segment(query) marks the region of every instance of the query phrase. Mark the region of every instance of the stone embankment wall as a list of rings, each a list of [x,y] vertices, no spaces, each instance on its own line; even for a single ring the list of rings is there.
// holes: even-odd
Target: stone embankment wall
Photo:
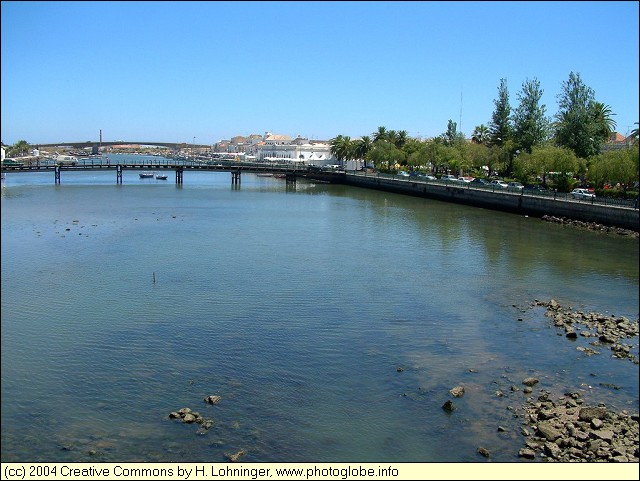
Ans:
[[[340,182],[350,185],[387,191],[422,197],[526,215],[537,217],[548,215],[628,229],[636,232],[640,231],[640,219],[639,210],[633,208],[592,204],[586,201],[574,202],[548,197],[535,196],[512,192],[504,192],[469,188],[461,185],[452,185],[379,177],[374,174],[366,176],[346,173],[342,178],[334,177],[333,182]]]

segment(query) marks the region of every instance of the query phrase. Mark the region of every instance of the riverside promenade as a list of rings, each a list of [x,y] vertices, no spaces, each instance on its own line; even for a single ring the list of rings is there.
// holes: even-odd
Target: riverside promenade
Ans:
[[[412,178],[359,172],[350,172],[343,175],[342,182],[348,185],[375,189],[496,210],[535,217],[551,216],[621,228],[640,232],[640,217],[638,208],[629,202],[611,203],[598,199],[594,202],[587,200],[574,200],[566,193],[530,194],[523,191],[517,192],[488,188],[479,188],[452,182],[416,180]]]

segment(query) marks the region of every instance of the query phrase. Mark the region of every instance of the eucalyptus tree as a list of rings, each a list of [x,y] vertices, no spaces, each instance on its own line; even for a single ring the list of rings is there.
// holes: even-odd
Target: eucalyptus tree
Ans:
[[[512,137],[512,133],[511,108],[509,102],[509,94],[507,84],[507,80],[503,78],[500,82],[498,89],[498,98],[494,100],[495,110],[493,111],[491,120],[489,124],[489,133],[490,135],[489,144],[500,147]]]
[[[482,145],[486,145],[489,141],[490,137],[490,133],[488,128],[485,124],[481,124],[475,127],[474,131],[473,131],[471,139],[473,143]]]
[[[521,91],[517,96],[519,103],[518,107],[513,111],[513,137],[516,148],[523,152],[531,153],[533,146],[541,144],[548,139],[549,133],[549,119],[545,116],[546,106],[540,103],[543,93],[538,80],[534,78],[532,81],[528,79],[523,82]]]
[[[561,91],[558,95],[558,111],[555,117],[555,141],[558,146],[569,148],[579,157],[585,159],[600,152],[600,143],[606,141],[607,137],[602,137],[602,132],[598,132],[598,128],[594,118],[595,93],[592,89],[584,84],[579,73],[570,72],[568,80],[563,82]]]

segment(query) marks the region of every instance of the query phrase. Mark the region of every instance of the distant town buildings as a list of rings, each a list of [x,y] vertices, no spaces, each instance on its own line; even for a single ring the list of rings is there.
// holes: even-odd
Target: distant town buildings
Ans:
[[[310,140],[299,135],[294,139],[287,135],[274,134],[266,131],[264,135],[252,134],[247,137],[239,136],[234,137],[229,140],[221,140],[213,145],[212,150],[217,153],[244,154],[245,158],[261,161],[275,161],[298,162],[308,165],[324,166],[336,163],[336,158],[332,155],[329,141],[315,140]]]

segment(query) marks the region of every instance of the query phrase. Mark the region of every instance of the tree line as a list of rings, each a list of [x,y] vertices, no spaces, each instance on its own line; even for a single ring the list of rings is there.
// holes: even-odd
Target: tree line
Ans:
[[[620,185],[623,191],[637,183],[639,175],[638,148],[638,127],[632,131],[630,144],[624,149],[603,149],[613,134],[616,126],[610,106],[596,100],[594,91],[583,83],[579,73],[571,72],[558,95],[558,112],[550,118],[546,113],[546,106],[541,103],[543,91],[537,78],[525,80],[517,96],[518,105],[512,110],[506,78],[500,80],[495,106],[488,125],[483,124],[476,126],[469,142],[457,128],[457,124],[449,119],[446,132],[425,141],[410,137],[406,130],[389,130],[381,125],[374,133],[355,139],[340,134],[330,140],[332,154],[340,161],[359,160],[382,171],[392,172],[398,169],[428,170],[435,174],[452,172],[457,175],[463,173],[478,177],[496,176],[519,181],[525,184],[541,182],[561,191],[568,191],[577,184],[588,184],[602,190],[607,185]]]

